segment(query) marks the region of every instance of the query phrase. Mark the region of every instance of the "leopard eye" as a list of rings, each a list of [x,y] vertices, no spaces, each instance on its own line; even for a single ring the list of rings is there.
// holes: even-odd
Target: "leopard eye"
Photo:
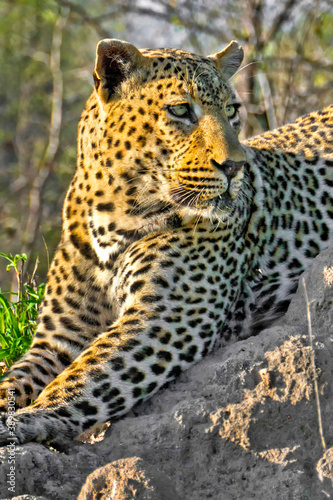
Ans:
[[[228,104],[227,106],[226,104],[225,111],[228,118],[233,118],[237,113],[240,106],[240,104]]]
[[[190,116],[190,107],[188,103],[183,103],[181,104],[173,105],[169,105],[168,108],[167,108],[170,113],[176,117],[185,118]]]

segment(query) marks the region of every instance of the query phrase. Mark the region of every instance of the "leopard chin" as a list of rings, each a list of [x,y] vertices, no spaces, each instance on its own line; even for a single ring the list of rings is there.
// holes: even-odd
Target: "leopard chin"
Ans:
[[[183,220],[188,222],[191,220],[197,223],[200,219],[209,221],[213,226],[217,223],[219,225],[228,225],[238,212],[238,206],[240,205],[227,194],[216,197],[199,205],[193,206],[182,207],[181,213],[183,214]]]

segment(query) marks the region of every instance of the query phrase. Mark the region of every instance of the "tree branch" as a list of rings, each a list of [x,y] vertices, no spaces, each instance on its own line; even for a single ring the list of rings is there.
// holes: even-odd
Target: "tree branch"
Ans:
[[[222,32],[217,32],[217,30],[207,25],[199,24],[191,20],[184,19],[175,11],[170,8],[168,12],[159,12],[149,8],[134,6],[122,5],[118,5],[116,9],[111,10],[93,18],[94,22],[99,22],[108,18],[129,13],[139,15],[157,18],[173,24],[172,16],[177,17],[183,27],[189,30],[196,30],[208,34],[225,42],[230,42],[229,38],[225,36]],[[68,0],[57,0],[62,2]]]
[[[66,7],[70,9],[70,11],[76,13],[86,23],[92,26],[100,36],[102,38],[110,38],[111,34],[101,26],[99,21],[99,17],[104,18],[104,16],[99,16],[95,18],[89,15],[84,8],[77,4],[76,4],[69,0],[56,0],[59,5],[66,8]]]
[[[69,8],[61,8],[60,13],[55,25],[53,35],[50,57],[50,68],[53,82],[52,105],[48,143],[45,150],[44,154],[39,162],[37,173],[33,181],[29,196],[29,213],[25,233],[23,239],[23,246],[29,258],[33,249],[37,235],[41,212],[41,198],[43,189],[46,181],[52,171],[54,159],[58,150],[61,125],[62,120],[63,82],[61,67],[61,50],[63,30],[65,26],[69,13]]]
[[[297,4],[298,0],[288,0],[283,10],[275,20],[266,38],[266,42],[274,38],[279,31],[280,31],[282,26],[288,18],[290,12],[293,7]]]

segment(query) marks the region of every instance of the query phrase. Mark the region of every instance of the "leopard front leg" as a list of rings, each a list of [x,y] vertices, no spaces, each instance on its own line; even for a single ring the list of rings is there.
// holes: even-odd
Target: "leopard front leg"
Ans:
[[[78,355],[105,329],[105,325],[113,320],[112,304],[102,291],[103,284],[109,283],[110,278],[107,272],[99,273],[97,279],[90,261],[85,260],[72,245],[63,243],[59,248],[52,263],[48,276],[48,281],[37,331],[30,350],[7,371],[0,384],[0,411],[6,411],[9,399],[15,390],[15,405],[16,409],[25,407],[35,400],[45,387],[73,362]],[[66,258],[64,265],[64,254]]]
[[[104,422],[124,415],[140,400],[149,398],[162,386],[200,359],[211,349],[216,338],[219,333],[228,310],[236,296],[237,286],[234,275],[231,287],[229,273],[225,279],[220,274],[216,274],[216,280],[226,292],[223,301],[219,300],[213,272],[198,272],[198,268],[184,266],[184,255],[171,258],[167,253],[150,261],[147,252],[133,252],[130,262],[132,266],[126,267],[127,262],[124,258],[124,266],[118,271],[119,281],[115,280],[115,292],[122,306],[119,318],[104,332],[68,367],[43,391],[31,407],[18,411],[16,418],[16,436],[20,443],[31,440],[52,442],[59,433],[66,437],[73,437],[95,424]],[[133,262],[138,254],[139,258]]]
[[[192,364],[202,357],[203,351],[207,351],[212,344],[214,328],[213,322],[197,311],[197,315],[190,315],[193,326],[190,330],[181,322],[177,323],[177,312],[172,313],[172,306],[166,309],[169,325],[157,310],[162,306],[157,294],[144,294],[141,299],[148,301],[148,307],[137,308],[133,304],[108,331],[104,333],[45,389],[30,407],[20,410],[16,413],[15,436],[20,443],[32,440],[52,442],[59,435],[72,438],[98,422],[104,422],[123,415],[139,401],[153,395],[164,383],[173,379]]]

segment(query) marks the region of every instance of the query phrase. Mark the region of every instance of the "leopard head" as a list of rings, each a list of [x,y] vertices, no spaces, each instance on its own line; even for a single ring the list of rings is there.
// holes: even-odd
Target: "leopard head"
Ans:
[[[89,217],[88,230],[102,241],[105,234],[113,230],[141,233],[162,228],[171,224],[183,224],[199,218],[226,220],[234,213],[242,186],[245,152],[238,140],[240,122],[238,111],[240,105],[229,82],[242,62],[243,52],[236,42],[232,42],[221,52],[205,57],[174,49],[138,49],[129,43],[118,40],[106,39],[98,43],[94,76],[95,88],[82,116],[79,128],[79,157],[77,174],[71,190],[81,189],[80,196],[70,192],[70,200],[79,199],[85,207],[73,208]]]

